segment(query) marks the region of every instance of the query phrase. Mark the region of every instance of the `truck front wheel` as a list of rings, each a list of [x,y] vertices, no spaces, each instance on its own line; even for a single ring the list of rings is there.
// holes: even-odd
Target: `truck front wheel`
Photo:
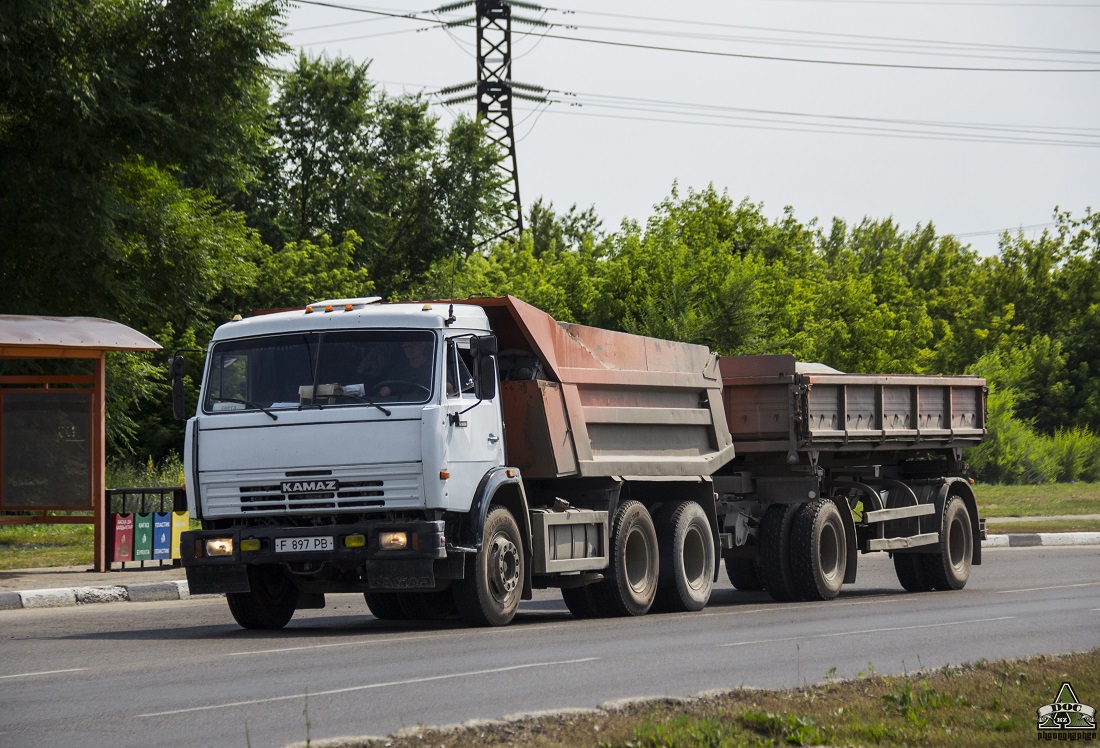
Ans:
[[[505,507],[492,508],[485,521],[482,546],[476,555],[468,556],[465,578],[452,584],[456,606],[461,617],[469,626],[498,626],[508,624],[514,617],[519,605],[523,589],[525,569],[525,560],[521,535],[514,517]]]
[[[251,591],[244,593],[227,593],[226,598],[232,615],[239,625],[247,629],[260,629],[275,630],[283,628],[291,619],[297,606],[298,598],[298,590],[288,578],[281,568],[273,566],[249,566],[247,569]]]
[[[645,506],[637,501],[630,500],[622,503],[616,512],[611,530],[610,565],[605,579],[591,586],[590,593],[594,611],[598,616],[638,616],[647,613],[655,600],[659,575],[659,557],[657,537],[652,518]]]
[[[658,540],[661,563],[661,571],[656,604],[662,611],[698,611],[705,607],[711,595],[716,562],[714,542],[709,522],[701,506],[693,501],[682,501],[671,504],[662,512]]]
[[[958,496],[949,496],[942,515],[938,553],[921,556],[925,573],[933,588],[939,590],[955,590],[962,589],[968,581],[973,557],[973,536],[971,520],[964,501]]]
[[[401,620],[405,618],[405,614],[398,598],[398,594],[393,592],[379,592],[369,591],[364,593],[365,602],[372,615],[379,620]]]

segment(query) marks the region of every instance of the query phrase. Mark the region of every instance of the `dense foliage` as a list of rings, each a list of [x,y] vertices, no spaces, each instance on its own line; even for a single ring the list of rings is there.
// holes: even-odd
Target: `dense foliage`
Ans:
[[[281,73],[272,67],[286,51],[282,26],[283,0],[11,0],[0,8],[0,212],[0,312],[100,316],[122,321],[156,338],[167,349],[202,347],[215,325],[240,312],[291,306],[322,297],[377,294],[390,299],[512,293],[565,320],[702,343],[722,353],[789,353],[851,372],[979,373],[991,380],[990,440],[969,456],[980,477],[1009,483],[1100,478],[1100,214],[1055,213],[1058,227],[1036,239],[1005,233],[996,255],[984,257],[929,224],[906,230],[889,220],[802,222],[789,207],[776,219],[748,199],[738,203],[712,187],[684,192],[675,185],[646,222],[606,231],[594,209],[558,211],[540,201],[531,206],[525,236],[489,245],[506,194],[479,123],[462,119],[443,129],[420,97],[389,97],[370,83],[367,64],[300,55]],[[161,355],[111,357],[111,452],[163,456],[179,448],[180,430],[169,418]]]

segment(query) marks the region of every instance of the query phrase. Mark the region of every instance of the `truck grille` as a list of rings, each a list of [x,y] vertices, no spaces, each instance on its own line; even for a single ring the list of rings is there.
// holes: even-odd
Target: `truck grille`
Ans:
[[[292,514],[296,513],[354,511],[373,508],[398,508],[419,506],[421,501],[419,465],[375,466],[367,470],[360,468],[335,469],[324,471],[322,475],[338,480],[338,487],[334,490],[284,493],[281,488],[289,473],[264,471],[264,475],[236,475],[230,480],[221,480],[213,476],[206,476],[202,488],[205,494],[207,514],[213,516],[228,514]],[[302,471],[293,471],[291,475],[301,475]]]

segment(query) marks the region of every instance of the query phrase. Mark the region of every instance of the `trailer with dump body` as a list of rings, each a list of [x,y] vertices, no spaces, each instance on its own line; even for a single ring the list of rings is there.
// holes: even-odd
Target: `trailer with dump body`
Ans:
[[[382,305],[375,299],[341,299],[228,323],[217,330],[208,352],[198,407],[189,420],[184,454],[189,506],[203,528],[184,535],[181,550],[191,592],[224,592],[236,621],[248,628],[281,628],[298,609],[323,606],[325,593],[362,592],[373,615],[390,619],[432,619],[457,614],[472,625],[506,625],[534,588],[560,587],[566,606],[577,616],[641,615],[651,610],[698,610],[706,605],[723,558],[731,580],[739,589],[765,589],[776,599],[829,599],[854,578],[859,553],[889,551],[906,589],[961,588],[980,557],[981,524],[960,453],[984,437],[984,381],[970,378],[847,375],[797,363],[789,356],[721,358],[700,346],[563,323],[516,298]],[[172,362],[174,404],[182,415],[182,360]]]

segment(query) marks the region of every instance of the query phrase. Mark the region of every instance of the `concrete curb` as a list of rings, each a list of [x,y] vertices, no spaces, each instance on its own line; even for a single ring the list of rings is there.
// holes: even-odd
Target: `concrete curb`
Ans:
[[[0,592],[0,610],[65,607],[116,602],[149,602],[183,600],[191,598],[186,581],[160,582],[118,586],[89,586],[32,590],[13,592]]]
[[[990,534],[982,544],[982,548],[1007,547],[1026,547],[1047,546],[1054,547],[1077,546],[1100,545],[1100,532],[1070,532],[1066,533],[1034,533]]]
[[[185,580],[114,586],[89,586],[18,591],[0,592],[0,611],[35,608],[49,608],[118,602],[148,602],[186,600],[192,598]],[[1100,532],[1070,532],[1066,533],[1040,533],[990,534],[982,543],[983,548],[1047,546],[1055,547],[1100,545]]]

